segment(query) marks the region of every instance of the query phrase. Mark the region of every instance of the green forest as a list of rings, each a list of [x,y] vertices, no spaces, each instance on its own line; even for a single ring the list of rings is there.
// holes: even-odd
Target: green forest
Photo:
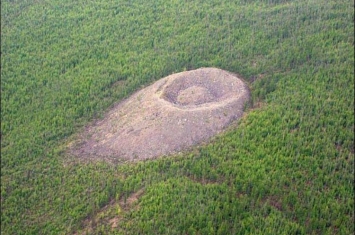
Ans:
[[[1,234],[265,234],[354,234],[354,2],[349,0],[330,1],[326,0],[205,0],[186,1],[140,0],[80,0],[2,0],[1,8]],[[183,153],[144,161],[112,163],[101,161],[85,161],[73,156],[67,151],[69,143],[77,138],[78,134],[93,121],[101,118],[115,104],[128,97],[134,92],[168,75],[202,67],[216,67],[241,75],[250,87],[252,99],[240,121],[208,142]]]

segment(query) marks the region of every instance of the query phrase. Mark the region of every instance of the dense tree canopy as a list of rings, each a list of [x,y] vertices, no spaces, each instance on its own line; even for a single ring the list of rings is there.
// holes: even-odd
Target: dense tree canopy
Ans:
[[[110,0],[84,1],[52,0],[40,1],[28,0],[22,1],[4,0],[1,4],[1,233],[6,234],[67,234],[79,232],[126,234],[354,234],[354,10],[352,1],[300,0],[216,1]],[[112,165],[103,161],[83,163],[66,152],[67,146],[86,125],[100,117],[113,105],[142,87],[172,73],[206,66],[216,67],[240,74],[250,85],[254,102],[246,108],[246,115],[239,123],[209,143],[177,156],[165,157],[150,161]]]

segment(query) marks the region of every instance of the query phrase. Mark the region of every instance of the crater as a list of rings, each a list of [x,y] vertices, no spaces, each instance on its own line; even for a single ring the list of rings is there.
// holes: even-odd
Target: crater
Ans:
[[[119,103],[111,110],[105,116],[102,120],[98,120],[81,133],[79,140],[73,144],[70,151],[77,157],[91,159],[103,159],[111,161],[126,160],[142,160],[170,154],[185,150],[194,145],[202,143],[223,130],[232,122],[241,118],[244,110],[245,103],[249,102],[250,95],[248,87],[242,80],[232,73],[216,68],[201,68],[195,70],[187,71],[170,75],[157,81],[153,84],[137,92],[127,99]]]
[[[217,98],[207,89],[208,88],[197,86],[191,86],[179,92],[177,98],[177,104],[184,106],[193,105],[198,105],[211,102]]]
[[[190,108],[201,106],[212,102],[217,103],[236,96],[241,92],[240,80],[236,80],[234,76],[226,72],[221,74],[221,70],[215,69],[209,69],[199,69],[171,75],[174,78],[168,81],[161,90],[163,89],[162,98],[174,105],[182,107],[186,106]]]

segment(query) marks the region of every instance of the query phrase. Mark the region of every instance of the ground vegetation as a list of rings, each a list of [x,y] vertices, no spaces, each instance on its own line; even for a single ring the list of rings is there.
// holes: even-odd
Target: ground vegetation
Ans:
[[[133,0],[129,1],[105,0],[89,1],[49,0],[43,1],[27,0],[23,1],[3,0],[1,4],[1,234],[79,234],[87,232],[97,234],[354,234],[354,2],[345,0],[333,1],[320,0],[194,1]],[[77,161],[65,153],[69,142],[92,120],[103,117],[108,109],[134,92],[170,74],[201,67],[215,67],[239,74],[248,82],[251,89],[252,101],[237,128],[232,128],[208,144],[176,156],[124,164],[111,164],[104,161],[86,162]]]

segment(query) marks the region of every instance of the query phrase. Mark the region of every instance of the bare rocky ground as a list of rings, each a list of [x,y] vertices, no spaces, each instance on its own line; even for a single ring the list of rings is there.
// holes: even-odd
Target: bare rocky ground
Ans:
[[[175,153],[186,149],[194,145],[202,143],[223,130],[233,121],[241,117],[244,109],[245,103],[249,101],[250,95],[247,85],[235,75],[223,70],[215,68],[200,68],[200,69],[173,74],[159,80],[153,84],[135,93],[129,98],[115,106],[102,120],[98,120],[81,134],[81,139],[74,144],[71,150],[73,154],[81,158],[94,159],[104,159],[112,161],[119,160],[142,160]]]

